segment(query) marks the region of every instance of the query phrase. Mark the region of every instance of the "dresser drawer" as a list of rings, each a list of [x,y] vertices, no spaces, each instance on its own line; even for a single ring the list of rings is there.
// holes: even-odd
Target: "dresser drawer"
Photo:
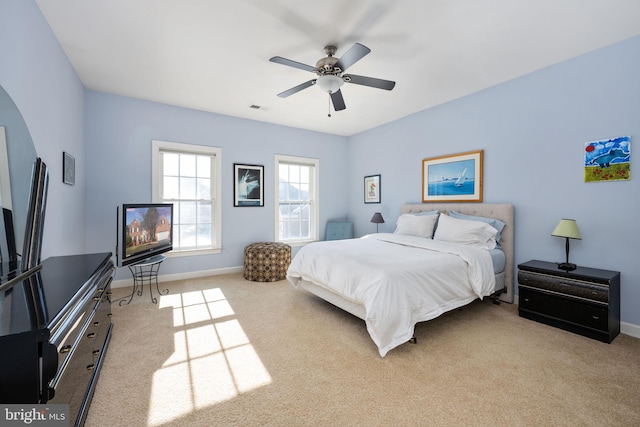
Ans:
[[[576,300],[559,295],[532,290],[522,285],[519,289],[519,300],[520,310],[531,312],[541,315],[595,329],[605,332],[609,330],[608,318],[609,314],[608,307],[595,304],[587,304],[583,301]]]
[[[89,332],[89,326],[94,316],[96,304],[100,301],[95,300],[96,295],[95,291],[87,293],[84,297],[73,311],[74,316],[69,316],[63,320],[62,324],[58,331],[60,339],[51,339],[58,349],[58,370],[56,375],[51,382],[51,386],[55,389],[67,370],[71,362],[75,358],[83,358],[86,354],[90,352],[90,348],[83,348],[90,344],[84,338]],[[90,358],[84,362],[90,362]]]
[[[99,358],[108,332],[111,325],[111,318],[110,297],[111,293],[110,288],[107,288],[102,296],[101,303],[96,308],[94,317],[89,328],[95,332],[96,334],[92,352],[93,356],[93,363],[97,364]]]
[[[107,292],[108,288],[99,287],[88,295],[85,305],[85,311],[75,324],[78,328],[72,328],[59,353],[62,362],[57,376],[51,384],[55,390],[55,394],[50,403],[69,404],[71,414],[78,414],[82,409],[85,401],[86,387],[90,382],[96,368],[98,359],[103,348],[106,334],[110,323],[110,302]]]
[[[605,303],[609,303],[609,286],[596,283],[555,276],[543,274],[535,272],[519,270],[518,273],[518,283],[529,287],[551,291],[556,293],[568,295]]]

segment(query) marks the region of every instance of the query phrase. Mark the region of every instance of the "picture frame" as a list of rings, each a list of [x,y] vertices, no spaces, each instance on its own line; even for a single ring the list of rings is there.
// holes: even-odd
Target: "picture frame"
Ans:
[[[63,183],[70,185],[75,185],[75,158],[70,154],[66,152],[63,152],[63,175],[62,177]]]
[[[423,159],[422,164],[422,202],[482,202],[483,194],[483,150],[467,152]]]
[[[584,148],[584,183],[599,182],[626,181],[630,180],[631,156],[631,136],[622,136],[601,140],[586,142]]]
[[[234,163],[234,207],[264,207],[264,166],[247,164]]]
[[[381,174],[375,175],[364,176],[364,203],[367,204],[381,203]]]

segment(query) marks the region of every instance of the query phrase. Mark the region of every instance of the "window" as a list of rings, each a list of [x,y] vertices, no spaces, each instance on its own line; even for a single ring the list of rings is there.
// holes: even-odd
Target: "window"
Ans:
[[[174,253],[196,251],[221,252],[221,209],[219,198],[221,191],[221,148],[159,141],[152,141],[152,191],[154,203],[174,203]]]
[[[290,243],[318,240],[318,225],[319,161],[314,159],[276,155],[275,162],[275,205],[276,209],[275,218],[275,240]]]

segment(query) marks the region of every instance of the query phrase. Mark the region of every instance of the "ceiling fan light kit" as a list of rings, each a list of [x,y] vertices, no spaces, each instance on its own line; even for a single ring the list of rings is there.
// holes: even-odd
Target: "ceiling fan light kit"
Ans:
[[[279,97],[285,98],[315,84],[324,92],[329,94],[335,111],[347,109],[340,89],[344,83],[349,83],[387,90],[392,90],[396,82],[369,77],[343,74],[347,69],[372,51],[361,43],[355,43],[340,59],[333,56],[338,49],[333,45],[326,46],[324,50],[327,56],[318,60],[315,67],[277,56],[270,58],[271,62],[277,63],[315,73],[317,77],[278,94]]]
[[[336,92],[341,88],[344,83],[344,80],[336,75],[327,74],[329,75],[322,75],[316,80],[316,84],[323,92],[327,93],[332,94]]]

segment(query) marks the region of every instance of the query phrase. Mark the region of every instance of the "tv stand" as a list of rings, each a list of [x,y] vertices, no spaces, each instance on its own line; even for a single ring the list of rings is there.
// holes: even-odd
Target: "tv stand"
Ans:
[[[138,262],[129,266],[134,281],[132,293],[128,296],[128,301],[125,301],[127,296],[120,300],[119,305],[128,304],[132,301],[134,294],[142,296],[145,282],[149,285],[150,294],[152,303],[156,304],[158,299],[153,296],[152,284],[155,282],[155,286],[157,290],[158,295],[167,295],[169,291],[167,288],[160,291],[158,283],[158,273],[161,263],[167,258],[163,255],[158,255]]]

